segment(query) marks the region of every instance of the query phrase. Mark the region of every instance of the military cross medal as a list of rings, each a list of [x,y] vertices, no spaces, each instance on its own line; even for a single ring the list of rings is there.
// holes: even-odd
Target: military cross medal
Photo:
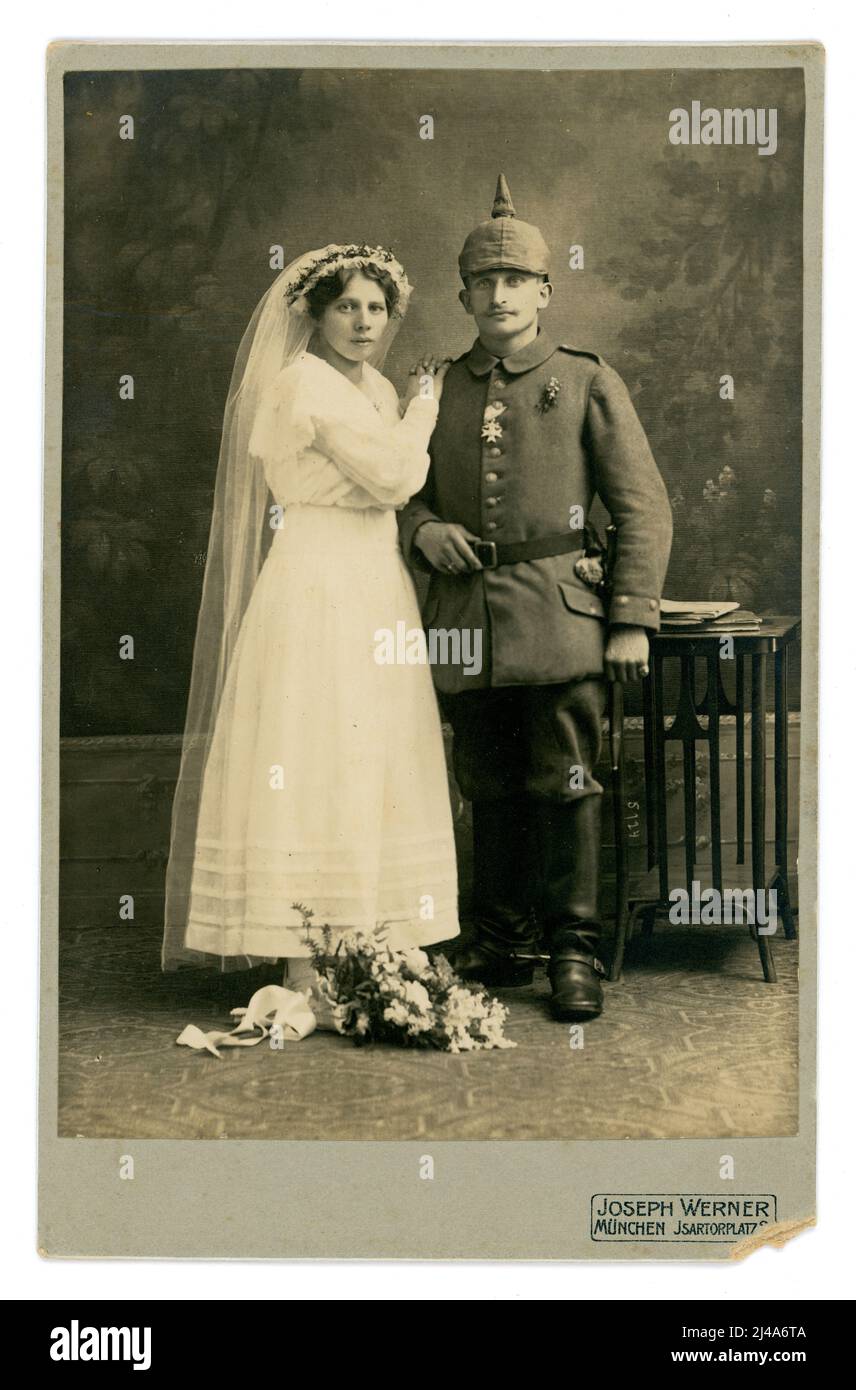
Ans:
[[[503,430],[498,418],[506,409],[505,404],[491,404],[485,408],[481,433],[481,437],[489,443],[494,443],[502,437]]]

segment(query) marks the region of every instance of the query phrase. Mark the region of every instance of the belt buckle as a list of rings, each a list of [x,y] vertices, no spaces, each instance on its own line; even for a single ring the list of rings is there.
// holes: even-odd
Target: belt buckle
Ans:
[[[496,543],[492,541],[481,541],[475,544],[475,553],[483,568],[490,569],[495,569],[497,566],[497,550]],[[489,558],[484,557],[486,551]]]

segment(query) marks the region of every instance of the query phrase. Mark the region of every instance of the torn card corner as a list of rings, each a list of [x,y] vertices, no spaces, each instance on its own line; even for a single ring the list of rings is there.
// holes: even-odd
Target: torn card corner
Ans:
[[[766,1225],[751,1235],[739,1241],[730,1252],[729,1259],[734,1260],[743,1260],[763,1247],[770,1246],[780,1249],[795,1237],[816,1225],[816,1217],[813,1213],[811,1216]]]

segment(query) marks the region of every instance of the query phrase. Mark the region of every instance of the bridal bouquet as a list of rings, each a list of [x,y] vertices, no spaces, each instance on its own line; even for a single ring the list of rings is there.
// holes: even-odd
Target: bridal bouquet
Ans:
[[[388,946],[380,935],[354,930],[341,934],[333,947],[333,934],[328,926],[320,930],[321,942],[306,929],[305,939],[311,951],[318,980],[311,1004],[328,1015],[332,1028],[357,1043],[386,1042],[402,1046],[432,1048],[452,1053],[517,1046],[503,1034],[508,1009],[481,987],[460,980],[446,958],[440,954],[432,961],[421,948],[395,949]],[[307,929],[313,912],[295,903]]]

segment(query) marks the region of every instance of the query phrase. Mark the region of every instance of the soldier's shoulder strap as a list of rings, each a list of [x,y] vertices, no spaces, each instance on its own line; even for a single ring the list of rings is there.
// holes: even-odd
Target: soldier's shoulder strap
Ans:
[[[594,361],[600,366],[607,366],[605,360],[597,353],[565,344],[558,344],[559,350],[574,356],[587,358]]]

